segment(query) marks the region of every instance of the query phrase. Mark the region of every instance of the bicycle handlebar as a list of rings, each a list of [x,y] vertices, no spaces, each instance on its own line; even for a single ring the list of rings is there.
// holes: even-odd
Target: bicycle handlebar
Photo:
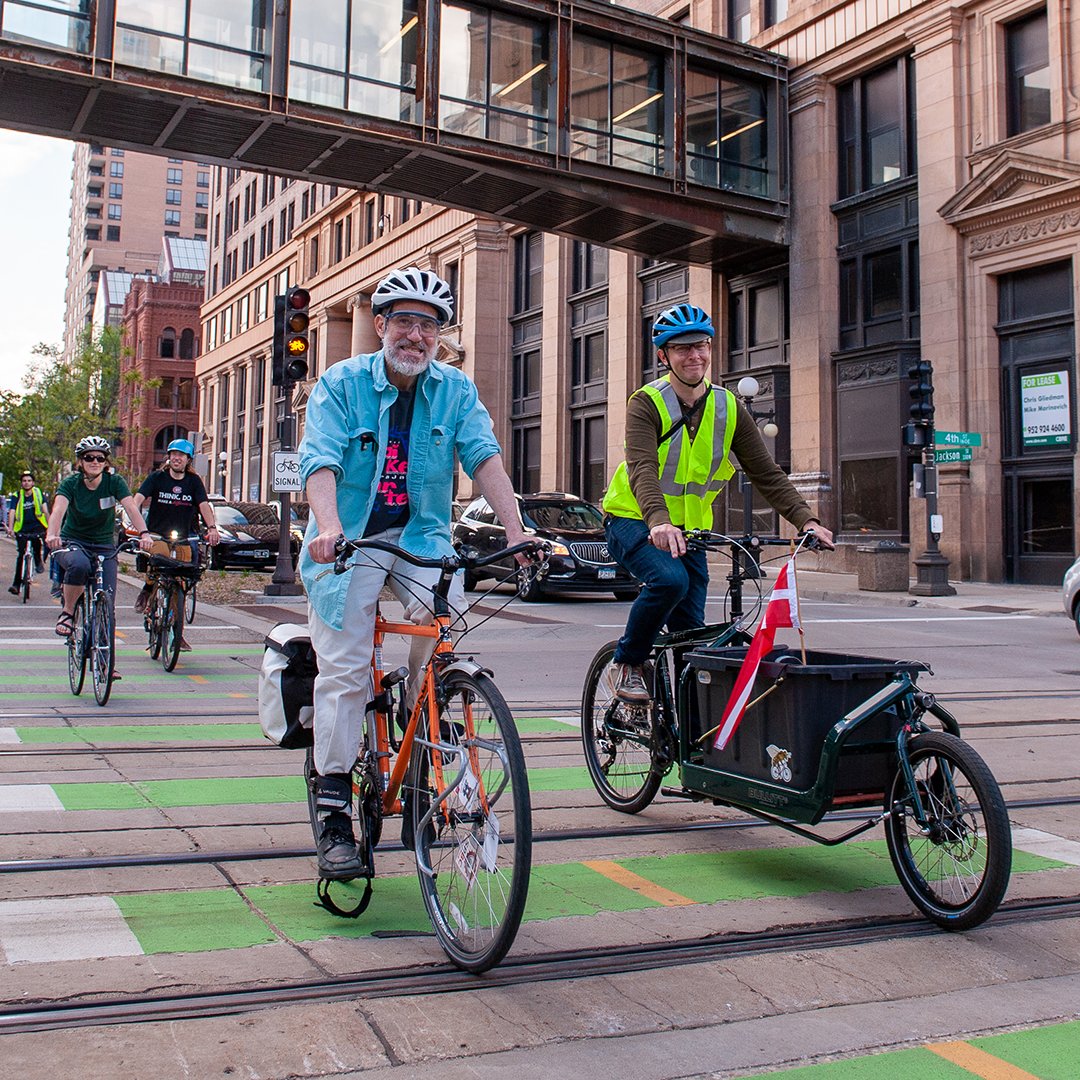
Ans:
[[[812,532],[802,532],[791,538],[752,535],[735,537],[706,530],[691,530],[685,534],[688,546],[701,550],[713,550],[719,547],[727,547],[749,549],[771,546],[788,546],[792,543],[813,550],[828,550],[818,536]]]
[[[472,555],[468,548],[460,548],[455,556],[444,556],[434,559],[418,556],[398,546],[384,541],[360,538],[349,540],[342,535],[334,546],[338,553],[333,566],[333,573],[344,574],[349,568],[347,560],[350,552],[366,548],[380,550],[396,556],[419,568],[438,569],[450,574],[462,568],[473,569],[482,567],[526,551],[545,555],[551,551],[547,541],[531,540],[523,542],[488,556]]]

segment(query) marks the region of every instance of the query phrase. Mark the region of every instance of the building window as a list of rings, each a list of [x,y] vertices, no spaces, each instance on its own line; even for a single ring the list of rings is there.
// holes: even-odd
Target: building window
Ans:
[[[111,220],[120,220],[122,216],[122,208],[120,204],[109,204],[108,209],[108,218]]]
[[[608,250],[601,246],[575,240],[573,247],[573,259],[571,293],[577,293],[608,284]]]
[[[571,422],[571,470],[570,485],[573,491],[587,501],[598,502],[602,496],[606,482],[606,417],[603,411],[590,413],[575,414]]]
[[[666,263],[647,266],[640,274],[642,295],[641,324],[642,373],[641,384],[656,380],[660,375],[655,348],[652,343],[652,329],[655,319],[660,312],[671,306],[688,300],[689,279],[687,269]]]
[[[167,189],[165,194],[166,196],[165,200],[168,205],[181,205],[182,199],[182,191],[178,189]]]
[[[183,360],[191,360],[195,359],[196,339],[194,330],[190,328],[185,328],[181,333],[180,339],[179,358]]]
[[[540,490],[540,468],[541,426],[536,423],[527,424],[516,422],[512,424],[512,481],[515,491],[522,493],[532,493]]]
[[[789,356],[789,321],[787,277],[770,276],[730,280],[728,296],[728,371],[734,372],[762,366],[787,363]]]
[[[317,235],[312,237],[309,249],[309,274],[314,275],[318,273],[319,269],[319,238]]]
[[[449,287],[451,293],[453,306],[453,313],[451,321],[452,325],[460,325],[462,321],[460,307],[460,263],[456,260],[445,264],[443,276]]]
[[[543,272],[543,237],[541,233],[534,232],[516,236],[514,243],[515,266],[514,277],[514,312],[518,314],[540,308],[542,304]]]
[[[913,65],[906,55],[891,63],[839,87],[840,198],[851,196],[915,174],[916,169]]]
[[[207,172],[197,172],[197,176],[196,183],[198,188],[209,188],[210,184],[210,174]]]
[[[176,337],[175,329],[171,327],[166,327],[162,332],[159,342],[159,357],[170,359],[175,357]]]
[[[764,27],[767,28],[783,21],[788,17],[788,0],[765,0],[764,9]]]
[[[179,185],[183,183],[183,173],[182,169],[169,168],[167,171],[167,183]]]
[[[573,39],[570,102],[570,153],[573,158],[649,173],[660,173],[663,168],[665,98],[662,60],[657,56],[628,48],[582,34],[575,34]]]
[[[197,191],[195,195],[195,204],[196,208],[204,209],[208,209],[209,205],[209,196],[208,192]]]
[[[164,223],[167,226],[179,226],[181,222],[181,215],[179,211],[165,210]]]
[[[440,91],[440,126],[451,132],[539,150],[548,150],[550,136],[551,76],[548,53],[550,34],[547,24],[496,11],[454,3],[442,4],[440,55],[461,58],[462,63],[442,65]],[[409,208],[404,205],[402,220],[406,220]]]
[[[686,146],[688,179],[706,186],[765,196],[770,193],[768,104],[763,87],[712,73],[689,69],[686,78]]]
[[[123,184],[116,182],[110,182],[109,187],[109,197],[112,199],[118,199],[122,198],[123,192]],[[97,191],[97,196],[100,197],[101,192],[99,188]]]
[[[289,96],[304,101],[405,122],[418,122],[420,118],[416,91],[419,38],[416,0],[344,0],[334,4],[295,4],[291,6]],[[470,54],[462,53],[462,62]]]
[[[208,215],[204,213],[196,213],[194,216],[194,227],[197,229],[206,229],[208,225]]]
[[[917,240],[912,237],[883,248],[861,251],[840,260],[839,332],[841,349],[855,348],[918,338],[920,331],[920,300]]]
[[[110,242],[118,242],[121,237],[121,231],[119,226],[111,225],[106,227],[106,240]],[[100,235],[100,230],[97,230],[99,236],[93,238],[97,239]]]
[[[751,19],[751,0],[728,0],[728,36],[737,41],[748,42],[752,36]]]
[[[115,161],[110,163],[109,174],[111,177],[118,178],[122,178],[124,175],[124,163]]]
[[[1043,10],[1006,26],[1007,135],[1011,136],[1049,123],[1051,119],[1050,77],[1047,12]]]

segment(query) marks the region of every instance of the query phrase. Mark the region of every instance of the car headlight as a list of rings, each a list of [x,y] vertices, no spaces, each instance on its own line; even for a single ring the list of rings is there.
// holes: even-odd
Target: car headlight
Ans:
[[[570,551],[567,546],[557,541],[547,541],[550,545],[551,553],[553,555],[568,557],[570,556]]]

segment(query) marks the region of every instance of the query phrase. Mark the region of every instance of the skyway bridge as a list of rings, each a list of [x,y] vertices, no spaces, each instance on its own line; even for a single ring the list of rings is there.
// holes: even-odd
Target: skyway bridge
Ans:
[[[498,4],[468,0],[275,0],[0,0],[0,127],[197,160],[430,201],[654,258],[745,271],[783,261],[787,218],[787,70],[782,58],[684,26],[592,0],[499,0]]]

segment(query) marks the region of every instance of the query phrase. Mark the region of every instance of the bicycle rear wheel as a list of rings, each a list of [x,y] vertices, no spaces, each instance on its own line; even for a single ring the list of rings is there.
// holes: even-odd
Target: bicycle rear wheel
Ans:
[[[927,820],[922,828],[914,816],[914,795],[901,768],[894,776],[886,807],[894,812],[885,822],[887,847],[902,885],[913,902],[928,918],[949,931],[965,930],[980,924],[996,911],[1007,889],[1011,866],[1011,833],[1006,806],[990,769],[972,747],[948,733],[928,732],[914,736],[907,748],[919,798]]]
[[[493,682],[486,675],[452,671],[442,682],[438,692],[445,698],[434,726],[425,714],[418,729],[406,782],[407,813],[411,815],[417,870],[424,902],[439,942],[453,963],[470,972],[480,973],[500,962],[512,945],[523,915],[528,891],[532,844],[531,809],[524,756],[510,710]]]
[[[594,657],[585,680],[581,711],[581,729],[586,763],[596,790],[607,805],[618,811],[632,814],[640,812],[652,802],[662,782],[665,770],[655,766],[652,745],[652,734],[655,706],[628,705],[615,698],[605,677],[614,656],[616,642],[608,642]]]
[[[146,617],[148,637],[148,651],[152,660],[159,659],[164,641],[163,628],[164,615],[166,608],[167,595],[163,587],[159,584],[154,587],[148,602]]]
[[[167,672],[173,672],[180,654],[183,637],[184,613],[184,598],[178,583],[172,581],[165,591],[165,603],[161,615],[161,630],[160,637],[161,643],[160,658],[163,669]]]
[[[115,661],[114,625],[108,594],[100,594],[94,603],[91,622],[89,629],[89,657],[95,700],[99,706],[104,706],[110,697]]]
[[[73,617],[72,631],[67,640],[69,685],[73,695],[80,695],[85,679],[87,656],[86,642],[87,632],[84,619],[85,611],[84,598],[80,596],[76,601]]]

